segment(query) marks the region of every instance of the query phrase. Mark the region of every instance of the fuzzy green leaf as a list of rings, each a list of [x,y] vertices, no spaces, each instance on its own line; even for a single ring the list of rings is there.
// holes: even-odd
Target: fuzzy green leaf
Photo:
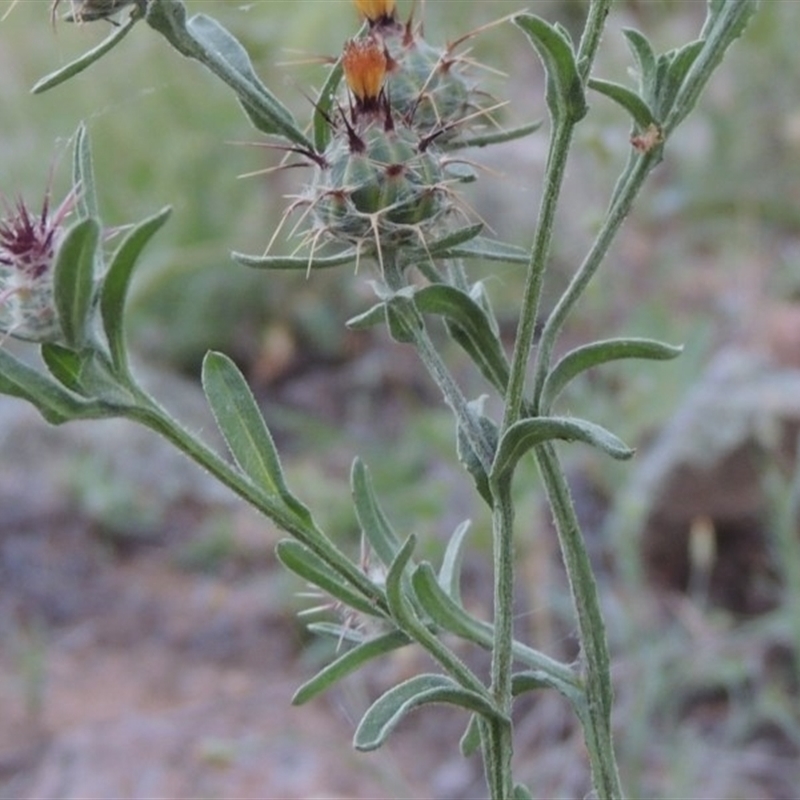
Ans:
[[[25,364],[10,354],[7,350],[0,348],[0,393],[26,400],[35,406],[46,421],[52,424],[59,424],[75,419],[98,418],[106,416],[114,416],[114,412],[105,408],[102,404],[89,402],[75,396],[51,379]]]
[[[626,446],[619,438],[600,426],[582,419],[554,417],[540,417],[520,420],[509,428],[501,439],[492,468],[491,479],[496,481],[506,477],[512,473],[521,457],[534,447],[551,440],[580,441],[598,448],[615,459],[624,460],[631,457],[634,451]]]
[[[455,530],[447,544],[438,576],[438,582],[443,590],[458,606],[462,606],[460,588],[461,568],[466,538],[470,525],[470,520],[464,520]]]
[[[95,264],[100,236],[100,225],[95,218],[86,218],[77,222],[67,231],[59,248],[54,269],[54,300],[65,341],[72,348],[77,350],[83,347],[89,334],[90,321],[89,316],[93,300]]]
[[[221,353],[209,352],[203,362],[202,378],[203,388],[217,423],[236,462],[244,474],[256,485],[274,497],[285,501],[294,510],[291,494],[286,486],[278,454],[271,435],[246,380],[230,358]]]
[[[471,714],[466,728],[459,741],[459,749],[462,755],[467,758],[474,754],[481,745],[479,718],[476,714]]]
[[[293,256],[257,256],[234,252],[230,255],[235,261],[245,266],[258,269],[279,270],[300,270],[305,271],[332,268],[355,262],[359,256],[358,250],[354,248],[332,256],[297,257]]]
[[[114,47],[129,33],[133,26],[142,16],[135,12],[130,14],[123,24],[114,28],[107,38],[96,46],[68,64],[40,79],[31,89],[33,94],[42,93],[64,82],[80,73],[102,57]]]
[[[523,13],[514,16],[513,21],[528,37],[543,63],[546,74],[546,101],[553,120],[575,123],[583,117],[588,110],[572,44],[567,36],[545,20],[533,14]]]
[[[589,79],[588,84],[590,88],[614,101],[630,114],[639,130],[645,130],[651,125],[657,124],[654,115],[645,101],[634,91],[618,83],[597,79]]]
[[[364,535],[383,565],[389,567],[394,560],[400,548],[400,541],[380,506],[374,491],[369,473],[365,465],[360,459],[356,458],[353,463],[351,471],[351,491],[359,524]]]
[[[314,108],[313,124],[314,144],[317,153],[323,153],[328,145],[331,135],[331,114],[337,91],[343,75],[343,67],[341,57],[334,64],[330,70],[316,100]]]
[[[380,657],[412,642],[403,632],[393,631],[367,640],[358,645],[342,655],[325,667],[310,680],[297,689],[291,701],[293,705],[300,705],[305,703],[373,659]]]
[[[79,218],[91,217],[100,220],[90,142],[88,131],[85,125],[81,123],[76,131],[73,155],[73,184],[77,193],[77,206]]]
[[[622,31],[636,62],[639,75],[639,94],[649,105],[655,98],[657,60],[652,46],[647,38],[638,30],[627,28]]]
[[[492,324],[481,306],[466,293],[454,287],[443,284],[435,284],[423,288],[416,292],[414,297],[416,306],[422,313],[435,314],[445,317],[449,324],[448,329],[452,336],[465,351],[490,383],[502,394],[507,385],[510,370],[507,358],[499,339],[493,329]]]
[[[476,692],[464,689],[452,679],[446,676],[437,674],[422,674],[414,677],[392,688],[383,695],[367,710],[356,731],[354,738],[354,747],[360,751],[371,751],[380,747],[397,724],[412,710],[423,705],[433,703],[447,703],[463,707],[484,717],[501,720],[505,719],[485,698]]]
[[[198,14],[187,21],[185,4],[180,0],[160,0],[148,3],[146,17],[148,24],[163,35],[182,55],[200,62],[235,91],[253,123],[264,133],[279,135],[305,148],[312,149],[313,144],[298,126],[291,112],[273,95],[256,74],[246,50],[233,35],[215,20],[203,14]]]
[[[448,141],[445,148],[448,152],[468,148],[478,148],[514,140],[524,137],[540,129],[544,122],[539,120],[534,122],[509,129],[480,134]]]
[[[493,499],[488,476],[482,460],[475,451],[463,425],[459,424],[457,428],[457,455],[460,462],[473,478],[476,488],[489,507],[493,507]],[[496,449],[498,437],[498,428],[495,422],[482,413],[485,396],[468,404],[475,415],[482,432],[492,451]]]
[[[533,800],[533,796],[529,789],[525,785],[521,784],[515,784],[513,790],[513,800]]]
[[[41,348],[42,359],[49,372],[66,388],[77,394],[85,396],[86,392],[81,382],[81,372],[83,360],[79,355],[72,350],[53,343],[44,343]]]
[[[542,393],[541,408],[547,412],[565,387],[577,376],[586,370],[612,361],[625,359],[666,360],[674,359],[681,354],[684,349],[653,340],[632,338],[620,338],[596,342],[576,348],[569,352],[550,370],[545,381]]]
[[[307,547],[294,540],[287,539],[279,542],[275,550],[277,558],[285,567],[313,585],[319,588],[346,606],[369,616],[379,616],[371,602],[345,582],[343,578],[324,561]],[[381,592],[376,586],[376,596]]]
[[[134,268],[143,249],[165,222],[171,212],[170,207],[164,207],[160,212],[136,225],[126,236],[113,256],[107,273],[103,281],[100,300],[101,315],[113,362],[117,368],[123,368],[126,363],[126,357],[124,333],[124,317],[126,300]]]
[[[437,258],[450,259],[460,258],[469,259],[480,258],[488,261],[527,265],[530,260],[530,254],[528,250],[518,246],[481,236],[476,237],[462,244],[454,246],[442,251],[437,252]]]
[[[355,330],[366,330],[377,325],[384,323],[386,318],[385,308],[385,304],[382,302],[371,307],[370,309],[347,320],[345,324],[348,329]]]

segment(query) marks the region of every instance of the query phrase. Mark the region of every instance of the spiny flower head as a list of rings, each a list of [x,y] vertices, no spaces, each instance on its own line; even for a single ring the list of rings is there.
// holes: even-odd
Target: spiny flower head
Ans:
[[[6,215],[0,222],[0,331],[20,338],[38,341],[57,341],[61,335],[53,298],[53,269],[57,253],[65,232],[63,221],[74,205],[75,195],[73,191],[54,212],[50,213],[49,194],[45,197],[40,214],[33,214],[21,199],[13,206],[3,200]]]
[[[388,59],[384,48],[377,38],[370,36],[362,39],[352,39],[346,43],[342,59],[342,64],[347,84],[356,101],[356,109],[360,111],[371,111],[379,108],[379,102],[388,65]]]
[[[383,25],[394,23],[395,19],[395,0],[354,0],[355,4],[362,16],[366,18],[371,25]]]

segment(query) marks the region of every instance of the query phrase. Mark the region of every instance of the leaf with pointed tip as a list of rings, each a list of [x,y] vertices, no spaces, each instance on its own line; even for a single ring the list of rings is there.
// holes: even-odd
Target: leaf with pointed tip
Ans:
[[[346,641],[358,646],[368,640],[364,632],[347,624],[340,624],[328,622],[312,622],[306,626],[308,631],[317,635],[330,637],[336,640],[337,644]]]
[[[551,369],[546,378],[542,392],[541,407],[546,413],[569,382],[586,370],[615,360],[626,359],[667,360],[675,358],[682,353],[683,348],[669,345],[655,340],[634,338],[619,338],[596,342],[576,348],[569,352]]]
[[[407,570],[416,542],[415,534],[411,534],[397,552],[394,559],[389,566],[386,576],[386,594],[388,605],[393,617],[406,629],[413,629],[419,625],[409,598],[407,596],[408,581]]]
[[[369,309],[347,320],[345,324],[348,329],[355,330],[366,330],[377,325],[384,323],[386,318],[385,305],[382,301]]]
[[[704,47],[704,42],[700,39],[687,44],[678,50],[671,51],[667,55],[667,66],[657,90],[657,112],[662,120],[670,112],[687,73]]]
[[[69,392],[53,380],[15,358],[6,350],[0,348],[0,393],[28,401],[36,407],[46,421],[52,424],[59,424],[75,419],[100,418],[114,416],[115,412],[106,408],[103,404],[84,400]]]
[[[454,287],[443,284],[434,284],[418,290],[415,294],[415,304],[422,313],[441,315],[450,323],[448,329],[453,337],[469,356],[487,380],[501,393],[505,392],[510,369],[506,355],[489,319],[481,306],[466,293]]]
[[[100,220],[89,135],[86,125],[82,122],[76,131],[73,155],[73,184],[77,191],[76,207],[81,218],[91,217]]]
[[[305,520],[309,519],[308,510],[290,492],[285,482],[279,457],[271,435],[246,380],[230,358],[221,353],[210,351],[203,360],[202,379],[203,388],[219,428],[236,462],[242,471],[255,485],[281,501],[295,514]]]
[[[83,359],[74,351],[54,343],[44,343],[41,348],[42,359],[49,372],[66,388],[77,394],[86,396],[86,392],[81,382],[81,371]]]
[[[551,116],[555,120],[574,123],[580,120],[588,110],[572,44],[567,36],[560,30],[538,16],[527,13],[520,13],[513,17],[513,22],[526,34],[539,55],[545,68],[546,76],[546,100]]]
[[[400,548],[400,541],[380,506],[376,496],[368,470],[360,458],[355,458],[351,470],[351,491],[359,524],[364,535],[383,565],[389,567],[394,560]]]
[[[127,360],[126,356],[124,332],[124,320],[126,299],[134,268],[143,249],[165,222],[171,212],[170,207],[165,207],[161,211],[138,224],[128,233],[112,257],[110,265],[102,284],[100,303],[101,315],[113,362],[117,368],[124,368]]]
[[[598,448],[615,459],[624,460],[632,457],[634,451],[628,447],[618,438],[600,426],[578,418],[540,417],[520,420],[506,431],[499,444],[490,477],[496,481],[506,477],[512,473],[521,457],[533,448],[545,442],[556,439],[569,442],[580,441]]]
[[[339,657],[325,667],[311,679],[297,689],[291,700],[293,705],[300,705],[305,703],[373,659],[379,657],[411,643],[410,638],[400,631],[393,631],[364,641]]]
[[[654,115],[645,101],[634,91],[618,83],[597,79],[590,78],[588,84],[590,88],[607,97],[615,102],[631,115],[638,129],[645,130],[650,126],[657,124]]]
[[[528,264],[530,260],[530,254],[528,250],[517,246],[482,236],[478,236],[462,244],[457,245],[436,253],[438,258],[448,259],[453,258],[478,258],[490,261],[514,264]]]
[[[448,152],[469,148],[479,148],[515,140],[526,136],[539,130],[543,124],[542,119],[537,121],[512,128],[481,134],[474,135],[464,138],[457,138],[446,143],[444,149]]]
[[[461,606],[460,578],[466,535],[471,524],[470,520],[465,520],[456,528],[447,545],[437,579],[439,584],[443,590],[457,605]]]
[[[432,257],[437,257],[441,252],[445,252],[454,247],[456,247],[478,236],[484,227],[484,223],[478,223],[467,226],[449,232],[441,237],[425,243],[424,249],[420,248],[419,252],[424,253]]]
[[[472,477],[477,490],[491,509],[494,502],[487,472],[483,461],[474,448],[472,442],[463,425],[460,422],[457,426],[457,456],[460,462]],[[468,407],[474,415],[476,421],[491,452],[495,453],[498,437],[498,425],[483,413],[483,406],[486,398],[483,396],[469,403]]]
[[[244,266],[258,269],[279,270],[300,270],[305,271],[319,269],[326,269],[336,267],[355,262],[359,256],[358,250],[354,248],[332,256],[297,257],[293,256],[258,256],[235,252],[231,253],[232,259]]]
[[[31,89],[32,94],[39,94],[57,86],[83,71],[97,61],[114,47],[127,35],[134,25],[141,17],[133,12],[123,24],[113,29],[112,33],[104,40],[96,46],[68,64],[49,74],[40,79]]]
[[[622,32],[625,37],[630,50],[637,64],[639,76],[639,93],[649,105],[655,98],[656,76],[656,56],[648,39],[640,31],[626,27]]]
[[[373,604],[359,592],[354,589],[324,561],[307,547],[294,540],[287,539],[279,541],[275,550],[277,558],[288,569],[315,586],[321,589],[348,607],[370,616],[379,616]],[[376,596],[381,592],[376,586]]]
[[[477,751],[481,744],[479,719],[477,715],[471,714],[466,728],[459,741],[459,749],[462,755],[467,759]]]
[[[94,292],[94,273],[100,234],[100,226],[97,220],[90,217],[76,222],[66,233],[59,247],[54,268],[54,299],[64,339],[71,348],[78,350],[84,346],[89,332],[90,322],[89,318]]]
[[[302,146],[311,148],[312,144],[299,128],[292,114],[267,88],[256,74],[246,50],[234,36],[214,19],[203,14],[198,14],[187,20],[186,30],[203,49],[204,53],[203,63],[235,89],[243,102],[247,104],[251,119],[263,133],[281,135]]]
[[[317,153],[323,153],[330,141],[332,126],[331,113],[337,90],[343,75],[343,66],[342,61],[340,57],[333,65],[316,100],[313,121],[314,144]]]
[[[375,701],[367,711],[359,724],[354,737],[354,747],[360,751],[371,751],[380,747],[397,724],[412,710],[426,704],[435,703],[445,703],[460,706],[487,718],[503,721],[508,721],[486,698],[477,693],[463,688],[451,678],[438,674],[423,674],[414,677],[392,688]]]

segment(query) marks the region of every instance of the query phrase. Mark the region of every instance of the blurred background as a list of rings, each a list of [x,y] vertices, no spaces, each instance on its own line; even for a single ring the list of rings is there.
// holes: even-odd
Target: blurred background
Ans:
[[[699,107],[675,136],[608,260],[566,330],[562,347],[616,335],[647,336],[686,346],[676,362],[617,365],[590,372],[570,388],[561,409],[609,427],[639,451],[623,466],[576,447],[561,448],[600,582],[613,656],[619,763],[629,797],[784,798],[800,796],[800,558],[796,506],[796,441],[800,428],[800,90],[800,2],[769,0],[715,77]],[[387,749],[356,755],[348,744],[360,714],[383,688],[426,667],[421,655],[404,650],[301,710],[288,707],[294,689],[334,655],[336,644],[309,637],[296,612],[318,603],[276,565],[271,549],[282,535],[147,432],[116,422],[49,428],[22,402],[0,397],[0,797],[482,798],[479,763],[460,758],[457,744],[465,719],[449,710],[427,710],[405,724]],[[52,171],[57,200],[68,190],[71,138],[81,119],[90,129],[104,224],[123,227],[170,203],[174,215],[147,251],[134,288],[129,333],[142,376],[185,423],[218,444],[198,387],[199,363],[209,347],[230,353],[249,377],[283,454],[291,484],[341,546],[358,555],[358,532],[347,489],[350,464],[356,453],[367,462],[388,515],[400,533],[416,532],[435,564],[452,529],[472,519],[464,594],[476,615],[491,616],[490,520],[453,458],[453,422],[414,356],[379,332],[347,332],[343,322],[370,305],[369,268],[301,274],[252,272],[230,261],[230,250],[261,254],[304,176],[297,170],[256,174],[279,163],[221,85],[141,24],[106,58],[63,86],[34,98],[30,86],[109,35],[108,23],[51,25],[47,0],[0,1],[0,194],[38,206]],[[210,13],[241,38],[270,88],[304,120],[326,66],[359,24],[348,0],[188,0],[189,11]],[[552,306],[590,243],[628,148],[628,122],[607,100],[593,96],[591,114],[579,129],[564,193],[544,303]],[[574,625],[554,535],[533,467],[519,476],[518,635],[561,659],[577,656]],[[517,774],[541,798],[586,796],[590,786],[580,732],[560,698],[544,694],[519,704]],[[546,128],[528,138],[469,155],[487,168],[464,195],[499,238],[528,246],[546,150]],[[523,35],[507,23],[487,30],[466,44],[491,95],[507,100],[508,125],[545,118],[542,71]],[[706,9],[700,0],[618,0],[596,70],[604,78],[628,82],[630,58],[620,29],[638,27],[663,51],[696,37]],[[423,4],[426,36],[433,43],[448,42],[526,5],[504,0],[430,0]],[[523,276],[519,267],[475,264],[470,275],[485,278],[504,331],[512,342]],[[586,4],[580,0],[537,2],[533,11],[579,32]],[[487,391],[462,355],[441,341],[471,398]],[[296,244],[279,237],[272,252],[289,252]],[[465,651],[478,670],[483,656]]]

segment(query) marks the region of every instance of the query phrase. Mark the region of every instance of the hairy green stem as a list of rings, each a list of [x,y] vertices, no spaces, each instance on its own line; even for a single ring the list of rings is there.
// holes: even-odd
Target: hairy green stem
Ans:
[[[579,47],[577,57],[579,74],[584,82],[588,79],[591,68],[602,38],[605,26],[605,22],[614,0],[593,0],[590,6]]]
[[[494,635],[491,672],[491,691],[495,702],[501,711],[510,718],[512,705],[513,629],[513,578],[514,574],[513,539],[514,509],[511,493],[511,479],[504,478],[499,484],[493,487],[493,553],[494,575]],[[495,773],[495,785],[499,791],[499,798],[511,797],[513,786],[511,763],[513,752],[513,730],[510,722],[506,725],[493,723],[486,732],[492,744],[492,768]]]
[[[611,726],[611,715],[613,696],[610,671],[610,661],[605,631],[605,626],[593,571],[582,536],[565,477],[552,444],[545,444],[536,449],[536,455],[556,524],[561,551],[576,612],[584,671],[587,706],[583,724],[585,737],[592,770],[594,789],[602,800],[614,800],[623,797],[614,753]]]

